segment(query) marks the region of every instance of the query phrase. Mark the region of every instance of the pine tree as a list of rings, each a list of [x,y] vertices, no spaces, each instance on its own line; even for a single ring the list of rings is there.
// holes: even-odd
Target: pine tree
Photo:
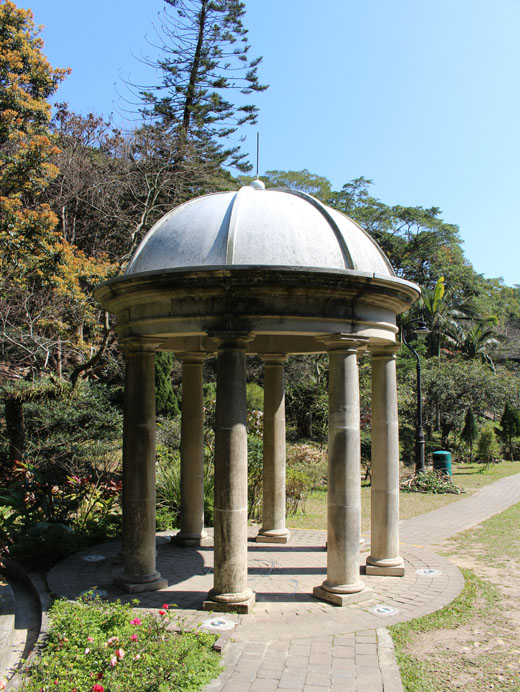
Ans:
[[[140,91],[144,105],[143,112],[176,131],[182,141],[189,141],[205,148],[222,163],[228,163],[243,171],[250,169],[238,147],[225,149],[217,140],[231,136],[243,124],[256,122],[258,109],[255,105],[229,101],[230,92],[246,95],[267,89],[258,81],[257,68],[262,58],[249,59],[248,32],[242,22],[246,5],[239,0],[164,0],[171,9],[165,12],[162,28],[163,54],[157,61],[149,63],[162,72],[159,85]]]
[[[473,460],[473,442],[477,439],[478,435],[478,430],[475,418],[473,411],[471,407],[469,407],[466,413],[465,422],[464,427],[461,434],[462,439],[469,445],[470,449],[470,464]]]
[[[499,435],[508,449],[510,460],[514,461],[513,437],[520,436],[520,412],[511,406],[509,402],[507,402],[501,419]]]
[[[166,352],[160,352],[156,354],[155,373],[156,405],[156,413],[159,415],[170,416],[172,417],[179,414],[179,407],[178,400],[172,386],[172,370],[174,357],[172,353]]]

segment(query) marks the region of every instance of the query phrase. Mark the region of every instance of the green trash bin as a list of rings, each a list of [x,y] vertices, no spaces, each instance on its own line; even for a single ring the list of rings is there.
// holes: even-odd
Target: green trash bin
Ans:
[[[435,471],[439,471],[444,474],[451,477],[452,473],[451,460],[451,452],[447,451],[436,451],[432,453],[433,461],[433,467]]]

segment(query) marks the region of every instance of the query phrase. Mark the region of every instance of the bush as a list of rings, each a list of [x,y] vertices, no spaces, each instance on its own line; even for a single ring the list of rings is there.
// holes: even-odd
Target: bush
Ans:
[[[303,472],[289,467],[286,472],[286,511],[287,515],[295,515],[300,508],[302,512],[305,512],[305,502],[308,492],[311,488],[311,484],[309,476]]]
[[[307,486],[306,491],[312,490],[327,483],[328,469],[327,451],[318,446],[309,443],[291,444],[287,450],[287,471],[292,470],[299,472],[304,473],[307,479]]]
[[[181,509],[181,467],[180,454],[178,450],[169,450],[162,446],[158,445],[157,452],[157,468],[156,487],[157,509],[156,519],[157,529],[161,531],[178,528]],[[211,455],[207,454],[204,466],[204,522],[206,526],[213,526],[213,520],[214,467]]]
[[[93,476],[68,476],[61,484],[57,484],[53,475],[28,463],[16,462],[14,481],[0,495],[0,529],[1,551],[3,557],[12,556],[30,567],[48,567],[58,560],[87,546],[119,535],[121,527],[121,512],[119,501],[121,482],[104,474]]]
[[[248,449],[248,518],[251,520],[260,520],[262,517],[263,468],[263,441],[259,436],[249,435],[247,443]]]
[[[174,633],[168,630],[171,617],[166,603],[157,615],[150,613],[136,615],[130,604],[106,603],[90,593],[76,602],[57,600],[50,610],[50,630],[41,655],[30,665],[23,677],[21,688],[24,692],[47,692],[58,690],[77,692],[127,692],[131,689],[141,692],[168,692],[172,690],[197,691],[220,673],[219,655],[211,649],[216,637],[203,633]]]
[[[500,456],[500,447],[496,435],[494,423],[489,422],[482,427],[478,440],[477,451],[478,458],[480,461],[489,465],[490,462],[495,462]]]

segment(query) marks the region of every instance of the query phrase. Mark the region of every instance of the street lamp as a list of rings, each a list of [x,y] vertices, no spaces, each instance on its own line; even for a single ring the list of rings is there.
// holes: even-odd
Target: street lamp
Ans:
[[[423,429],[422,410],[421,370],[421,362],[418,354],[408,343],[405,338],[404,329],[402,329],[401,334],[402,341],[413,354],[416,360],[417,386],[417,415],[416,432],[415,455],[415,468],[416,472],[425,473],[425,442]],[[423,318],[419,318],[413,321],[418,325],[413,331],[422,342],[430,332]]]

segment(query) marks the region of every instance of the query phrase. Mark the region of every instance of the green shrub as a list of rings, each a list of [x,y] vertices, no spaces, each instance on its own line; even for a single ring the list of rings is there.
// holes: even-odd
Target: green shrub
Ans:
[[[500,456],[500,447],[496,435],[494,423],[489,422],[482,427],[478,440],[477,451],[478,459],[488,465],[491,462],[495,462]]]
[[[248,446],[248,518],[252,520],[260,520],[262,516],[263,469],[263,441],[260,437],[252,435],[248,435],[247,448]]]
[[[328,467],[327,452],[318,445],[309,443],[300,443],[288,446],[287,451],[287,471],[291,469],[298,472],[304,473],[308,480],[306,491],[313,490],[327,483]]]
[[[253,411],[264,411],[264,389],[258,384],[253,382],[249,382],[246,386],[246,394],[247,406],[248,410]]]
[[[299,509],[305,513],[305,502],[307,495],[311,488],[311,479],[307,474],[294,468],[288,467],[286,471],[286,511],[287,515],[295,515]]]
[[[13,483],[0,493],[0,527],[1,555],[14,557],[30,567],[48,567],[60,559],[87,546],[119,535],[121,527],[121,511],[119,503],[121,482],[105,474],[98,476],[68,476],[59,485],[51,472],[46,469],[41,470],[28,463],[16,462]]]
[[[125,692],[136,689],[140,692],[168,692],[175,690],[196,692],[220,673],[219,656],[211,649],[216,637],[203,633],[174,633],[168,630],[171,618],[167,603],[157,614],[139,612],[138,617],[130,604],[106,603],[90,594],[75,602],[60,600],[55,602],[50,611],[50,630],[41,655],[32,663],[23,677],[21,689],[25,692],[47,692],[58,690],[77,692]]]
[[[156,487],[157,508],[156,521],[158,530],[166,530],[174,528],[178,529],[181,509],[181,471],[180,452],[176,450],[169,450],[158,444],[157,451],[157,464]],[[213,526],[213,520],[214,469],[212,455],[208,453],[205,458],[204,469],[204,522],[206,526]]]

